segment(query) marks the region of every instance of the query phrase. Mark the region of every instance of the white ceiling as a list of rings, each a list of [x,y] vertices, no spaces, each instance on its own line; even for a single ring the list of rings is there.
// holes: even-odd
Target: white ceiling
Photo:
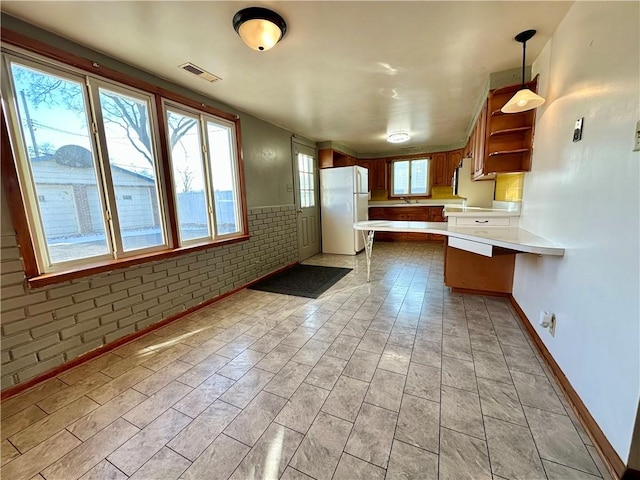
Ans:
[[[338,142],[359,153],[397,152],[399,148],[384,141],[388,132],[407,129],[413,138],[400,148],[455,144],[464,141],[489,73],[520,67],[522,50],[514,35],[532,27],[539,32],[527,45],[527,64],[535,59],[572,3],[559,1],[465,2],[446,1],[264,2],[172,1],[116,1],[42,2],[2,0],[1,8],[4,12],[181,85],[314,140]],[[244,45],[230,24],[234,13],[247,6],[265,6],[283,15],[289,28],[283,40],[270,51],[257,53]],[[223,79],[213,85],[177,67],[189,61]]]

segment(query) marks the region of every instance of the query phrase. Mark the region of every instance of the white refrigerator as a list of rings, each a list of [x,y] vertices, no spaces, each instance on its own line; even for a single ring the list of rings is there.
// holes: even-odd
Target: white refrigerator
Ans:
[[[358,221],[368,221],[368,171],[365,167],[352,166],[320,169],[321,207],[322,241],[322,253],[354,255],[364,249],[364,242],[361,232],[353,229],[353,224]]]

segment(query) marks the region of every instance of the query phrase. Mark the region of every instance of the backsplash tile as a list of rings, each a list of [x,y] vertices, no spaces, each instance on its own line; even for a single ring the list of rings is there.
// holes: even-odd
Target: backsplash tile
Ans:
[[[524,173],[518,173],[516,174],[498,174],[496,178],[495,193],[494,199],[498,201],[521,201],[523,196]]]

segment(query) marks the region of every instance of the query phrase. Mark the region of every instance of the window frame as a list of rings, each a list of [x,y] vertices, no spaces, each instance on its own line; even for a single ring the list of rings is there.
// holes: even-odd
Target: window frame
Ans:
[[[207,241],[223,240],[237,236],[239,231],[244,231],[246,219],[242,219],[241,210],[237,208],[236,220],[238,224],[238,231],[224,234],[218,232],[214,183],[215,183],[210,154],[211,150],[210,140],[207,130],[208,121],[219,126],[229,128],[231,138],[237,137],[236,124],[234,123],[177,103],[167,99],[162,99],[164,127],[168,129],[168,112],[171,111],[197,118],[200,144],[199,158],[202,163],[202,167],[204,178],[204,190],[207,207],[207,216],[209,237],[201,237],[183,241],[180,232],[179,208],[175,208],[176,222],[181,247],[202,243],[203,239]],[[239,155],[236,141],[230,143],[233,166],[232,171],[232,179],[234,190],[239,198],[241,191],[240,184]],[[171,187],[177,206],[178,193],[176,189],[176,183],[173,177],[173,159],[171,153],[171,146],[169,142],[168,134],[166,146],[169,153],[167,158],[171,173]]]
[[[176,183],[173,170],[173,162],[168,131],[168,112],[171,110],[187,115],[196,117],[198,122],[197,129],[199,137],[199,159],[202,164],[204,180],[205,180],[205,198],[207,211],[213,204],[211,197],[211,193],[207,187],[209,174],[208,171],[209,166],[204,157],[204,153],[202,148],[204,140],[202,126],[200,120],[200,112],[177,105],[173,102],[169,102],[164,99],[162,101],[162,118],[166,123],[162,126],[167,129],[166,142],[166,146],[168,154],[167,158],[171,175],[170,184],[176,207],[175,209],[176,225],[179,241],[178,245],[185,246],[192,245],[196,245],[203,242],[208,238],[214,237],[215,233],[213,225],[210,223],[209,212],[207,212],[207,225],[209,237],[201,237],[187,240],[183,240],[180,231],[180,214],[178,206],[178,193],[176,189]]]
[[[17,100],[13,94],[15,90],[9,65],[14,60],[28,68],[33,68],[61,78],[79,83],[82,89],[87,126],[87,131],[89,138],[99,200],[104,207],[106,200],[101,171],[97,144],[91,130],[91,116],[89,92],[85,87],[84,78],[80,75],[38,62],[30,58],[3,52],[2,59],[2,88],[7,94],[3,102],[3,107],[13,114],[6,117],[11,124],[14,134],[11,142],[18,154],[15,158],[16,171],[21,191],[24,196],[21,200],[25,206],[25,214],[29,225],[32,230],[34,255],[39,271],[50,273],[80,266],[87,263],[87,258],[72,260],[56,265],[51,262],[42,216],[40,212],[40,205],[35,184],[35,179],[28,153],[25,150],[25,144],[21,137],[24,133],[22,128],[20,115],[17,106]],[[114,249],[113,239],[104,216],[102,220],[105,233],[105,241],[108,249],[107,253],[88,258],[96,262],[113,260],[110,252]],[[26,208],[27,205],[32,205],[34,208]]]
[[[414,156],[407,158],[395,158],[390,161],[390,187],[389,198],[420,197],[429,197],[431,194],[431,156],[420,155],[418,156]],[[412,162],[417,161],[426,160],[426,193],[412,193],[411,190]],[[395,164],[399,162],[409,162],[409,172],[408,181],[409,193],[403,194],[394,192]]]
[[[215,176],[212,171],[211,158],[207,156],[205,161],[210,171],[211,189],[210,194],[212,198],[213,218],[214,222],[213,226],[214,234],[214,238],[222,239],[231,237],[237,235],[237,231],[221,235],[218,231],[217,217],[215,205]],[[235,167],[232,172],[235,191],[240,195],[240,187],[238,171],[238,151],[237,144],[230,140],[230,145],[232,152],[233,160],[235,160]],[[217,120],[210,115],[203,114],[203,125],[204,133],[207,134],[207,119],[216,120],[218,125],[222,124],[226,124],[234,134],[236,126],[230,122],[227,122],[222,119]],[[238,231],[244,230],[246,220],[242,219],[240,213],[240,208],[237,213]],[[208,133],[205,137],[207,153],[211,152],[210,141]],[[234,138],[232,134],[231,139]]]
[[[94,121],[100,133],[95,140],[99,147],[99,159],[102,169],[104,188],[109,199],[111,228],[114,235],[115,251],[116,259],[145,254],[168,249],[173,245],[168,232],[168,218],[165,199],[166,195],[164,185],[163,171],[160,165],[159,130],[157,123],[158,116],[153,95],[147,93],[131,87],[121,85],[93,77],[90,77],[87,82],[94,115]],[[164,240],[162,244],[129,251],[125,251],[122,233],[122,228],[118,212],[116,194],[112,171],[108,140],[106,133],[103,111],[100,99],[100,88],[112,91],[117,94],[134,98],[138,96],[147,98],[148,113],[150,125],[151,143],[155,161],[153,167],[156,178],[155,184],[157,189],[156,196],[161,224],[160,226]]]
[[[94,60],[80,57],[24,35],[2,28],[2,56],[9,55],[36,62],[41,69],[42,63],[51,67],[56,75],[60,75],[58,68],[73,76],[90,77],[107,84],[121,84],[125,89],[138,90],[142,94],[150,96],[150,104],[154,112],[149,113],[151,123],[157,137],[157,150],[158,194],[164,201],[159,207],[165,221],[165,247],[159,250],[147,251],[133,250],[130,255],[115,259],[93,258],[82,260],[77,264],[65,264],[65,269],[60,271],[44,271],[36,250],[37,242],[43,235],[34,235],[33,222],[25,203],[25,183],[16,164],[24,154],[21,138],[15,139],[15,117],[8,107],[7,100],[3,93],[1,115],[2,151],[2,180],[23,260],[27,281],[31,287],[39,287],[140,264],[183,255],[190,252],[249,240],[244,172],[241,144],[240,119],[238,115],[230,114],[210,105],[213,100],[202,97],[195,92],[191,98],[121,72],[117,61],[107,59],[115,68],[99,64]],[[235,235],[180,247],[176,213],[176,203],[173,193],[168,153],[166,145],[167,133],[162,121],[162,102],[166,99],[234,124],[235,136],[232,140],[236,153],[238,194],[237,203],[240,231]]]

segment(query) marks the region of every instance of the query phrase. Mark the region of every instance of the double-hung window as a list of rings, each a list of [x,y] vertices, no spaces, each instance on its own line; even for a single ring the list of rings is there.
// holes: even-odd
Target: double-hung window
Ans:
[[[429,160],[425,158],[420,159],[394,160],[392,164],[392,196],[426,196],[429,192]]]
[[[240,212],[238,163],[235,139],[236,135],[234,123],[165,101],[165,122],[177,209],[178,229],[181,244],[186,245],[236,235],[243,230]]]
[[[2,88],[13,133],[13,147],[18,175],[39,271],[47,273],[130,257],[168,248],[168,243],[157,152],[157,137],[153,96],[135,89],[108,82],[67,69],[12,55],[5,55]]]

